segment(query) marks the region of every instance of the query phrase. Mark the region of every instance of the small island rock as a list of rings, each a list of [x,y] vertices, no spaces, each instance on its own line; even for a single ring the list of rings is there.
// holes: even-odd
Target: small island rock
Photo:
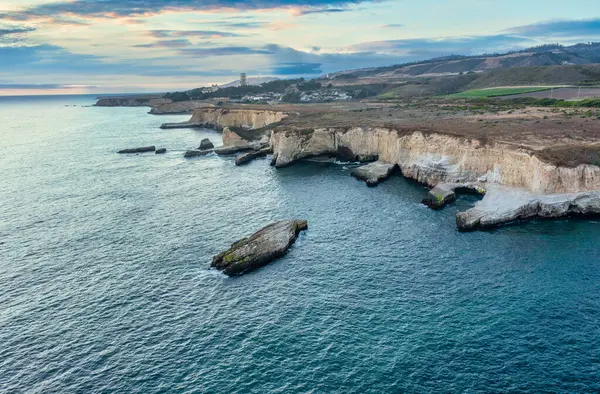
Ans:
[[[230,276],[240,275],[268,264],[278,258],[282,257],[286,252],[295,242],[300,232],[304,231],[308,228],[308,224],[306,220],[287,220],[274,223],[267,226],[257,232],[248,238],[245,238],[235,243],[227,250],[214,257],[211,266]]]
[[[157,149],[155,152],[155,154],[162,154],[166,153],[167,149],[165,148],[159,148],[161,149]]]

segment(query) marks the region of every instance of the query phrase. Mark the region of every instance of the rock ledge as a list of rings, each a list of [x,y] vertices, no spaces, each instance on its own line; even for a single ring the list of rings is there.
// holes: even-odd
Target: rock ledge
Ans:
[[[362,166],[355,168],[351,171],[352,176],[358,179],[366,182],[368,186],[372,187],[377,185],[381,182],[387,178],[394,172],[396,168],[395,164],[386,163],[381,161],[377,161],[372,163]]]

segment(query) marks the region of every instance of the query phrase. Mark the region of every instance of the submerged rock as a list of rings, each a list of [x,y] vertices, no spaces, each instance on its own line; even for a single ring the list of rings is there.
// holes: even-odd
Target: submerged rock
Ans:
[[[287,250],[294,244],[300,232],[308,229],[308,224],[306,220],[288,220],[274,223],[267,226],[257,232],[248,238],[245,238],[235,243],[227,250],[214,257],[210,266],[220,270],[228,276],[236,276],[261,267],[284,255]]]
[[[372,163],[352,169],[351,172],[352,176],[358,179],[366,182],[369,187],[375,186],[384,180],[392,174],[396,168],[397,165],[378,161]]]
[[[162,149],[157,149],[155,152],[155,154],[162,154],[166,153],[167,149],[165,148],[160,148]]]
[[[126,149],[118,151],[119,154],[126,154],[137,153],[152,152],[156,151],[156,147],[154,146],[146,146],[148,147],[143,147]]]
[[[212,149],[214,148],[214,144],[207,138],[203,139],[202,139],[199,147],[198,150],[205,150]]]

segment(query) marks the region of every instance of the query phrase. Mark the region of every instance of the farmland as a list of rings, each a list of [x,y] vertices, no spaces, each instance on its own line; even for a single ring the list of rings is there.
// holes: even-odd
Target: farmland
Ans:
[[[470,90],[453,94],[448,96],[454,98],[467,98],[490,97],[496,97],[518,95],[530,93],[546,91],[551,89],[551,87],[501,87],[503,88],[498,88],[480,89]]]

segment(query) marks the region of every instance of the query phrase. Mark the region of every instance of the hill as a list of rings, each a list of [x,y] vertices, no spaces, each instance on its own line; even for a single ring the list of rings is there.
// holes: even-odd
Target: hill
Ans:
[[[416,62],[376,68],[338,72],[329,75],[330,79],[335,81],[334,85],[351,84],[380,83],[397,83],[409,79],[421,77],[432,77],[448,75],[457,75],[471,73],[480,73],[503,69],[574,65],[583,65],[600,63],[600,43],[588,43],[569,46],[555,45],[546,45],[503,54],[489,54],[473,56],[455,55]]]
[[[482,89],[495,87],[522,86],[592,86],[600,84],[600,64],[592,64],[588,65],[579,65],[520,67],[507,68],[478,73],[429,77],[424,76],[407,79],[400,83],[389,87],[380,97],[384,99],[404,99],[416,97],[447,95],[474,89]]]

